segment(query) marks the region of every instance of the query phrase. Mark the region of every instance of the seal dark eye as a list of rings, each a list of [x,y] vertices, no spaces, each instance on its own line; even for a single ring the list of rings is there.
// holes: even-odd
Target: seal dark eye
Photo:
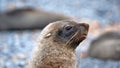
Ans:
[[[58,33],[58,36],[63,39],[66,40],[67,40],[73,36],[77,29],[73,26],[71,25],[65,25],[63,28],[62,27]]]
[[[66,27],[65,25],[65,30],[67,30],[67,31],[72,29],[72,26],[68,25]]]

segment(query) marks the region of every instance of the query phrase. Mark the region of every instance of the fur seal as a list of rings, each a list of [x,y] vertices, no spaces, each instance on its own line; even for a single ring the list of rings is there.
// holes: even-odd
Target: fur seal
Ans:
[[[88,56],[100,59],[107,60],[120,60],[120,32],[111,31],[113,32],[108,32],[103,34],[96,39],[92,41],[91,45],[88,50]]]
[[[62,20],[69,19],[71,18],[62,14],[59,14],[51,12],[47,12],[43,10],[38,10],[33,8],[29,8],[29,7],[27,8],[18,8],[9,10],[0,14],[0,30],[16,30],[31,29],[41,29],[45,27],[45,26],[51,22]]]
[[[81,42],[86,38],[88,32],[89,26],[88,24],[82,23],[78,23],[74,21],[70,20],[61,20],[63,21],[59,21],[51,23],[45,27],[42,31],[40,35],[40,38],[38,44],[33,51],[32,58],[31,57],[30,61],[28,65],[28,68],[77,68],[77,60],[76,62],[74,51],[75,49],[79,44]]]

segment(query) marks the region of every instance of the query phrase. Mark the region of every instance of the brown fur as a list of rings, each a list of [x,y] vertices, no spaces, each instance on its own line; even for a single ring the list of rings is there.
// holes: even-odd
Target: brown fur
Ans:
[[[75,49],[78,45],[78,41],[79,39],[79,43],[83,40],[84,40],[87,34],[88,30],[88,25],[84,24],[85,25],[81,24],[77,24],[76,22],[72,21],[56,21],[58,22],[51,23],[47,26],[45,27],[41,33],[39,41],[37,45],[33,51],[32,57],[29,63],[28,68],[77,68],[77,63],[74,52]],[[83,26],[85,30],[82,33],[82,30],[80,34],[79,32],[79,36],[77,32],[76,35],[71,38],[71,39],[75,39],[73,40],[72,41],[67,43],[67,41],[62,40],[59,38],[60,37],[56,35],[61,28],[65,25],[67,24],[74,25],[75,27],[79,27],[80,29],[80,26]],[[81,30],[77,30],[78,32]],[[50,33],[52,34],[49,34]]]

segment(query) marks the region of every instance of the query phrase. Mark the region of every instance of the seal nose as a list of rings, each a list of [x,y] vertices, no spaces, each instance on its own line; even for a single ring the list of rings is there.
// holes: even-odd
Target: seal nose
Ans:
[[[88,29],[89,29],[89,24],[84,23],[85,28]]]
[[[88,30],[89,28],[89,24],[85,23],[80,23],[79,25],[84,27],[84,28]]]

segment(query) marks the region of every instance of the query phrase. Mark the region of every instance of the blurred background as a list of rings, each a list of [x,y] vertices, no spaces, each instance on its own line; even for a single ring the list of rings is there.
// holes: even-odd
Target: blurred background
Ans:
[[[87,38],[84,42],[80,44],[76,50],[76,55],[78,59],[79,67],[80,68],[101,68],[101,66],[104,68],[120,68],[120,61],[114,61],[112,60],[104,61],[100,59],[95,59],[87,57],[88,58],[83,58],[87,56],[87,51],[89,47],[91,42],[102,34],[106,32],[113,31],[119,32],[120,26],[120,0],[63,0],[65,1],[59,0],[51,0],[53,1],[47,0],[0,0],[0,68],[25,68],[26,64],[27,66],[27,61],[30,57],[31,56],[31,52],[36,43],[36,39],[37,40],[41,30],[49,23],[52,22],[59,20],[68,19],[72,19],[76,20],[80,22],[84,22],[89,24],[90,26],[90,28],[89,33]],[[52,17],[52,18],[49,17],[53,16]],[[118,53],[119,55],[120,53],[120,52]],[[38,20],[37,22],[35,21]]]

